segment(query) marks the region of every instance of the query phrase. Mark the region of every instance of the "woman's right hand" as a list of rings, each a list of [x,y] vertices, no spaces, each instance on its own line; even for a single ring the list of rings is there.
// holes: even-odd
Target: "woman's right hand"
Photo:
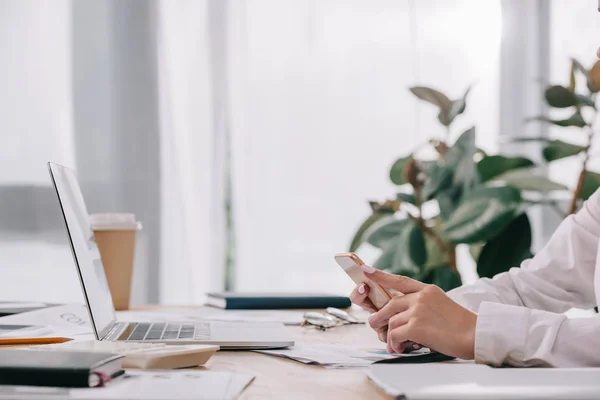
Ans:
[[[375,313],[379,311],[368,297],[369,291],[369,287],[364,283],[357,286],[352,292],[350,296],[350,300],[355,304],[367,310],[371,313]],[[387,344],[387,339],[388,325],[374,330],[377,332],[379,340]]]

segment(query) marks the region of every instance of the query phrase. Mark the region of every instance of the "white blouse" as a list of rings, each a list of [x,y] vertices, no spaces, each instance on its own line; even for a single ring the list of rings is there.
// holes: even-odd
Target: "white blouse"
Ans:
[[[523,262],[520,268],[514,268],[491,279],[481,279],[474,283],[453,290],[447,293],[455,301],[478,314],[475,343],[475,362],[495,365],[575,367],[600,367],[600,315],[580,318],[568,318],[562,313],[574,307],[588,309],[596,306],[600,293],[600,261],[598,257],[600,233],[600,190],[584,203],[582,210],[562,222],[545,247],[531,259]]]

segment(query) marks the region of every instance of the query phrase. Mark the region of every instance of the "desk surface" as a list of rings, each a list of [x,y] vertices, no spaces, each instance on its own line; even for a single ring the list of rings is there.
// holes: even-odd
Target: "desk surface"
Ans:
[[[361,399],[387,399],[391,398],[377,388],[367,377],[364,369],[327,369],[316,366],[305,365],[294,361],[247,351],[219,351],[208,362],[204,369],[219,371],[232,371],[251,374],[256,377],[252,384],[244,391],[240,399],[244,400],[253,399],[342,399],[346,400]],[[315,344],[355,344],[368,347],[381,345],[373,331],[365,325],[348,325],[324,331],[296,326],[286,327],[293,335],[294,340],[298,343]]]

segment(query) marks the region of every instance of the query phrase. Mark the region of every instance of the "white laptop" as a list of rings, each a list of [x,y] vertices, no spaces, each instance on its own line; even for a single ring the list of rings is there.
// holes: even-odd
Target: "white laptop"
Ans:
[[[80,282],[96,338],[105,341],[128,341],[152,343],[181,344],[209,344],[218,345],[223,349],[257,349],[280,348],[294,345],[283,325],[217,322],[183,323],[168,321],[153,323],[118,322],[100,255],[89,220],[86,206],[80,188],[73,170],[58,164],[48,162],[49,172],[57,193]]]

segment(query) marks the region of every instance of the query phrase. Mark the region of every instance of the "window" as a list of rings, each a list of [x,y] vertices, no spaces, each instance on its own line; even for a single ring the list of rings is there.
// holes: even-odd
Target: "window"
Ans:
[[[386,177],[392,162],[433,136],[445,134],[436,120],[434,108],[417,102],[408,91],[408,87],[419,84],[436,87],[453,97],[460,96],[468,85],[474,85],[467,112],[453,136],[472,124],[477,125],[479,146],[492,151],[498,134],[499,102],[499,51],[501,20],[499,1],[286,1],[274,0],[233,3],[233,58],[231,62],[233,189],[237,249],[236,290],[282,290],[347,292],[352,286],[334,264],[333,253],[347,250],[352,233],[369,213],[368,200],[389,198],[396,193]]]

